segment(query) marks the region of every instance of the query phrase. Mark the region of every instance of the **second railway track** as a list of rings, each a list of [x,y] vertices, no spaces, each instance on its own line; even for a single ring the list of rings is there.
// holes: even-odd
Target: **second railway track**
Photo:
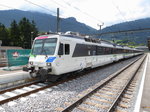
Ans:
[[[132,89],[135,85],[131,83],[142,64],[143,63],[146,56],[144,56],[138,60],[135,61],[123,68],[119,71],[106,78],[106,79],[98,83],[94,86],[85,91],[80,94],[75,98],[71,101],[64,104],[63,108],[61,107],[56,108],[56,111],[69,112],[67,111],[81,112],[79,111],[90,112],[97,112],[101,111],[106,112],[118,111],[120,112],[121,110],[115,108],[120,105],[120,107],[129,107],[125,104],[126,101],[127,103],[130,98],[130,94],[131,94],[133,90]],[[121,99],[125,100],[123,102],[125,103],[121,103],[119,105],[119,102],[121,102]],[[125,95],[123,98],[124,93],[125,94]],[[129,91],[126,92],[126,90],[127,90]]]

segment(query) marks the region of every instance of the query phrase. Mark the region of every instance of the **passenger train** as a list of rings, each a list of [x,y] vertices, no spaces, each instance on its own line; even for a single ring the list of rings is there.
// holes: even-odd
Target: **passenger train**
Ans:
[[[68,33],[66,34],[54,34],[42,35],[38,37],[36,37],[34,41],[29,59],[29,62],[27,66],[23,68],[24,71],[28,71],[31,75],[32,76],[37,76],[44,80],[50,79],[50,81],[52,80],[56,80],[58,77],[68,73],[71,73],[75,71],[78,71],[90,68],[93,68],[117,61],[124,58],[128,58],[137,55],[142,54],[142,51],[124,46],[117,45],[108,41],[103,40],[84,36],[75,35],[75,34]]]

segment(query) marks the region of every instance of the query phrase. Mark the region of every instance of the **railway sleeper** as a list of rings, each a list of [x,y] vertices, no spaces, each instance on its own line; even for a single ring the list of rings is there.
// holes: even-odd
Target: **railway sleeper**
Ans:
[[[97,112],[97,110],[86,108],[82,106],[80,106],[76,108],[78,109],[85,112]]]
[[[105,103],[112,104],[112,102],[105,99],[100,98],[90,97],[91,100],[95,100],[96,101]]]
[[[86,101],[84,102],[83,103],[83,104],[90,105],[98,108],[107,109],[110,107],[107,105],[100,104],[92,102]]]

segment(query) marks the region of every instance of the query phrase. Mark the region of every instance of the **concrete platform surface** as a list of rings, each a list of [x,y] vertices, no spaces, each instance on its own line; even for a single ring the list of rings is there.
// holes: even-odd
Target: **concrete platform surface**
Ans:
[[[12,71],[0,70],[0,75],[11,74],[11,73],[22,72],[22,70],[14,70]]]
[[[148,58],[147,62],[146,73],[144,83],[143,94],[142,95],[141,103],[140,107],[141,105],[140,112],[150,112],[150,53],[148,53],[148,57],[146,58]]]
[[[3,84],[14,82],[19,80],[30,79],[31,78],[28,72],[25,72],[20,69],[22,69],[21,66],[19,70],[17,66],[16,68],[9,68],[11,70],[3,70],[8,68],[1,68],[0,69],[0,85]]]
[[[0,67],[0,75],[2,75],[12,73],[21,72],[23,67],[24,66],[14,66],[10,67]]]

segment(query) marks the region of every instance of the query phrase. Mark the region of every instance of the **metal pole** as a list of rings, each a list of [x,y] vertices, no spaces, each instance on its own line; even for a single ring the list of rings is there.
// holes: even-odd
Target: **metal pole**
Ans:
[[[59,8],[57,8],[57,34],[59,32],[60,28],[59,24],[60,24],[59,12]]]
[[[100,30],[101,32],[101,28],[104,24],[103,22],[101,25],[99,24],[96,25],[100,27],[99,31]]]
[[[104,24],[103,22],[101,25],[99,24],[96,25],[100,27],[99,32],[100,30],[100,35],[101,33],[101,28]],[[101,40],[101,37],[100,38]]]

